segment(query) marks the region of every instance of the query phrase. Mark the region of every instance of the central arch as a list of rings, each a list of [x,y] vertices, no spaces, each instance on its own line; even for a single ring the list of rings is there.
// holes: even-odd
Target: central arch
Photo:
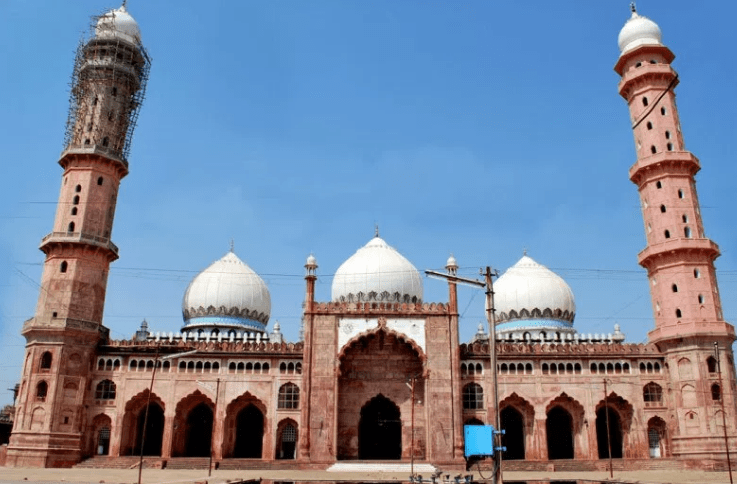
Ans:
[[[622,458],[622,439],[621,422],[618,412],[609,406],[605,406],[598,409],[596,413],[596,426],[598,453],[598,457],[601,459],[609,458],[609,448],[611,445],[611,458]]]
[[[253,404],[249,404],[239,411],[236,418],[236,428],[235,443],[233,453],[233,457],[240,458],[261,458],[262,456],[264,425],[264,417],[260,410]]]
[[[172,446],[172,457],[205,457],[210,456],[211,452],[214,404],[209,398],[197,390],[183,399],[177,404],[174,421],[174,430]]]
[[[574,459],[574,453],[573,424],[573,419],[570,413],[560,406],[555,406],[547,413],[546,427],[548,454],[548,460],[565,459]]]
[[[401,460],[402,447],[401,442],[401,423],[399,407],[383,395],[379,394],[368,402],[361,410],[361,416],[358,435],[359,439],[359,459],[368,460]]]
[[[126,405],[122,430],[120,455],[140,455],[142,444],[144,456],[161,456],[164,427],[164,403],[160,398],[146,390],[133,397]],[[143,433],[144,425],[146,429],[145,434],[145,441]],[[148,417],[145,416],[148,407]]]

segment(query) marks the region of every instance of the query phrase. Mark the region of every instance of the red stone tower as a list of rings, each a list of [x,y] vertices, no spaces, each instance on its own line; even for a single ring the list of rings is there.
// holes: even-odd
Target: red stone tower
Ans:
[[[692,457],[712,455],[724,447],[713,437],[721,435],[720,399],[724,397],[729,426],[735,425],[734,389],[718,384],[713,364],[714,342],[719,343],[726,382],[734,379],[731,346],[735,338],[734,327],[724,321],[717,284],[714,261],[720,255],[718,246],[705,236],[696,189],[695,175],[700,169],[699,160],[685,148],[674,92],[679,77],[670,64],[675,56],[661,41],[661,31],[654,22],[637,14],[633,4],[632,15],[619,34],[620,57],[614,70],[622,76],[618,91],[628,103],[638,159],[630,169],[630,180],[638,186],[646,231],[647,246],[639,255],[639,262],[648,272],[656,328],[649,333],[649,339],[667,354],[668,369],[674,386],[671,402],[679,414],[671,416],[671,430],[674,434],[672,453]]]
[[[22,333],[27,341],[25,359],[15,425],[8,450],[8,464],[18,466],[68,466],[80,460],[85,423],[84,402],[93,353],[98,342],[108,336],[102,321],[109,264],[118,258],[118,250],[111,240],[113,221],[120,180],[128,173],[127,157],[138,111],[142,102],[150,61],[140,41],[140,32],[135,21],[123,6],[96,19],[89,40],[81,45],[76,56],[71,93],[71,103],[64,148],[59,163],[64,170],[53,230],[43,238],[40,247],[46,256],[35,316],[24,323]]]

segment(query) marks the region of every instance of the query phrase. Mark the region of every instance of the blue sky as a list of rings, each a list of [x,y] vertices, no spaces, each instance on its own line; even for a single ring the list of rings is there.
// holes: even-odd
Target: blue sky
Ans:
[[[628,1],[513,2],[469,1],[149,1],[129,0],[128,9],[137,20],[154,63],[130,154],[130,175],[121,182],[113,237],[122,257],[111,268],[104,321],[115,339],[129,338],[145,317],[153,330],[177,331],[181,326],[181,297],[193,276],[224,254],[234,238],[236,253],[266,280],[272,295],[272,323],[278,319],[289,341],[297,339],[304,290],[303,263],[311,251],[319,262],[317,299],[330,300],[331,273],[372,236],[377,223],[383,238],[421,269],[440,269],[452,251],[464,276],[474,277],[482,265],[506,270],[524,251],[568,280],[576,297],[579,332],[609,332],[619,322],[629,342],[643,342],[653,326],[647,280],[635,257],[645,242],[636,188],[628,179],[627,169],[636,160],[626,104],[617,94],[617,35],[629,15]],[[0,7],[6,26],[0,31],[1,91],[0,128],[5,186],[0,211],[0,404],[11,402],[10,387],[19,380],[24,340],[18,333],[23,321],[33,315],[44,257],[37,244],[51,229],[62,172],[57,162],[62,145],[74,51],[92,16],[119,5],[92,0],[70,2],[5,0]],[[706,233],[723,249],[717,267],[726,320],[737,321],[737,264],[734,201],[737,77],[733,2],[650,0],[638,2],[638,10],[661,25],[664,43],[674,51],[681,82],[676,91],[686,147],[702,160],[698,187]],[[483,319],[483,293],[464,287],[460,294],[462,340],[468,340]],[[447,289],[443,282],[425,279],[425,301],[446,301]]]

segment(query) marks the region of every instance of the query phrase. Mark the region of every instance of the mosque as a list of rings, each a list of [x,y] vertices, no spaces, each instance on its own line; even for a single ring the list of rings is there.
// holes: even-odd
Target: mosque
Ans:
[[[286,342],[277,323],[269,329],[270,288],[232,250],[192,279],[182,300],[183,326],[177,334],[151,331],[144,325],[130,340],[113,340],[102,321],[108,271],[119,251],[110,238],[120,180],[128,174],[127,156],[150,65],[137,23],[123,6],[100,17],[76,57],[70,121],[60,164],[63,169],[60,196],[53,229],[40,243],[45,259],[37,309],[21,330],[27,342],[14,423],[6,457],[8,466],[66,467],[88,462],[109,467],[144,454],[147,467],[172,467],[184,458],[190,467],[207,466],[210,459],[221,468],[291,465],[314,470],[367,461],[397,461],[456,468],[464,467],[464,425],[492,422],[492,413],[500,412],[507,465],[595,464],[609,458],[642,462],[663,459],[674,465],[716,466],[725,460],[725,431],[737,428],[736,385],[732,347],[735,329],[723,319],[714,264],[720,248],[704,235],[694,178],[701,162],[685,149],[675,99],[676,74],[671,65],[675,55],[662,43],[660,27],[634,10],[619,34],[618,87],[630,110],[638,158],[628,172],[640,195],[648,245],[638,256],[650,282],[654,323],[646,344],[628,344],[617,326],[611,334],[580,334],[573,326],[576,310],[573,292],[563,279],[526,254],[495,282],[497,368],[491,367],[489,338],[482,327],[470,342],[460,342],[455,258],[447,259],[448,301],[424,301],[422,276],[410,261],[377,234],[335,271],[330,302],[315,300],[318,261],[312,255],[305,260],[305,295],[300,341]],[[491,374],[498,374],[498,402],[492,397]]]

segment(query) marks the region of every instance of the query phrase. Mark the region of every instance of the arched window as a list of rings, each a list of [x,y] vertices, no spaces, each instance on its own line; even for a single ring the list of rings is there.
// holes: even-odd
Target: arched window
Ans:
[[[680,309],[676,309],[676,316],[677,318],[681,318],[682,316],[682,311]]]
[[[71,211],[71,215],[73,216],[77,215],[78,211],[78,208],[77,207],[73,207]]]
[[[675,284],[673,284],[672,287],[672,292],[676,293],[677,291],[678,293],[678,286]]]
[[[680,199],[686,198],[685,197],[685,195],[683,190],[681,189],[678,190],[678,195]]]
[[[541,367],[542,373],[543,374],[548,374],[549,372],[549,366],[547,363],[543,363]]]
[[[105,360],[103,359],[101,359],[98,361],[97,370],[100,371],[104,370],[105,366]]]
[[[700,278],[700,273],[699,269],[694,269],[693,274],[694,274],[694,278]]]
[[[52,354],[47,351],[42,354],[40,361],[40,368],[43,369],[49,369],[51,368],[52,360]]]
[[[68,264],[67,261],[62,261],[62,263],[60,265],[60,272],[62,273],[66,273],[68,268]]]
[[[281,364],[280,362],[279,370],[281,374],[285,374],[287,370],[287,366],[286,363],[282,362]]]
[[[484,409],[483,394],[483,389],[478,383],[470,383],[463,387],[463,408],[467,410]]]
[[[597,367],[596,363],[591,363],[590,367],[590,371],[592,374],[596,374],[597,372]]]
[[[68,232],[74,232],[75,228],[75,224],[74,222],[70,222],[68,226]]]
[[[235,373],[236,369],[236,365],[235,362],[230,362],[228,368],[229,373]]]
[[[665,230],[664,235],[666,239],[670,238],[670,234],[669,230]]]
[[[667,111],[665,107],[662,107],[661,110],[661,115],[666,115],[667,113]]]
[[[655,146],[653,144],[651,147],[651,152],[652,154],[656,154],[657,152],[657,150]]]
[[[73,199],[73,205],[78,205],[80,201],[80,197],[77,195],[75,195]]]
[[[656,187],[657,189],[661,189],[662,188],[662,184],[661,181],[657,181],[656,183]]]
[[[100,400],[111,400],[115,399],[116,395],[116,386],[114,382],[110,380],[103,380],[97,384],[95,394],[95,399]]]
[[[670,139],[671,137],[671,135],[669,131],[666,131],[665,134],[666,139]]]
[[[36,391],[36,400],[41,402],[45,401],[45,399],[47,395],[48,389],[48,384],[44,381],[42,381],[37,384]]]
[[[708,372],[711,373],[716,373],[717,371],[717,362],[715,358],[711,356],[706,360],[707,364]]]
[[[646,125],[648,130],[651,130],[653,127],[652,122],[650,122],[648,121]]]
[[[713,401],[717,401],[721,400],[721,390],[719,385],[715,383],[711,387],[711,393],[712,399]]]
[[[684,223],[688,223],[688,217],[685,213],[683,216],[682,214],[682,222]]]
[[[662,403],[662,387],[654,382],[650,382],[644,386],[643,391],[643,400],[647,403],[654,404],[658,403]]]
[[[648,98],[643,96],[642,101],[643,106],[648,106],[649,102],[648,103]]]
[[[109,139],[108,137],[104,137],[102,141],[102,145],[105,147],[107,147],[109,144]]]
[[[99,186],[103,185],[103,179],[104,181],[103,177],[98,177],[97,181],[97,185]]]
[[[286,383],[280,387],[278,395],[278,409],[295,409],[299,408],[299,388],[294,383]]]
[[[666,207],[665,205],[661,205],[660,207],[660,211],[663,213],[666,213],[667,209],[666,211]]]
[[[81,185],[77,185],[75,188],[75,192],[79,193],[79,191],[80,193],[82,188]]]
[[[691,229],[689,227],[685,227],[684,230],[684,236],[687,238],[691,238]]]

